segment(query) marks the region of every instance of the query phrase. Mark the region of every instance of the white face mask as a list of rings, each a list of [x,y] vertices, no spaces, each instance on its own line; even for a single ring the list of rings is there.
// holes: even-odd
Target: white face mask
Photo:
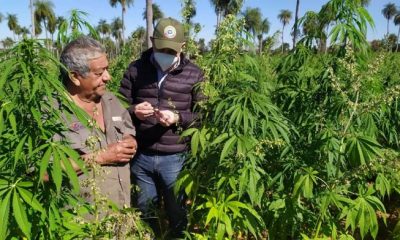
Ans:
[[[164,71],[168,70],[172,66],[178,62],[179,58],[176,56],[164,53],[156,52],[154,52],[154,57],[161,69]]]

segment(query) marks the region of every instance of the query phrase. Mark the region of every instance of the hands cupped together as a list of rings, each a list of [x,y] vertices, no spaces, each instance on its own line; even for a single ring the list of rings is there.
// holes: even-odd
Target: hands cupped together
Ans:
[[[106,149],[103,150],[100,154],[100,164],[104,164],[123,163],[129,162],[132,159],[136,153],[137,149],[137,143],[134,137],[130,135],[124,135],[123,139],[115,143],[109,144]]]

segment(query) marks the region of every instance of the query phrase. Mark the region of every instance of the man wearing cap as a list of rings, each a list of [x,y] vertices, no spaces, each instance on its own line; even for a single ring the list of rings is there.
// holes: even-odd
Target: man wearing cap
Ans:
[[[121,82],[120,93],[125,96],[130,104],[128,110],[131,115],[137,131],[136,137],[138,144],[138,153],[131,164],[131,170],[137,185],[140,189],[137,195],[137,206],[142,211],[144,218],[148,220],[153,230],[157,233],[158,221],[155,212],[157,204],[161,197],[157,193],[161,194],[169,222],[169,233],[171,237],[182,237],[182,232],[186,226],[186,213],[181,199],[174,194],[173,186],[182,167],[188,147],[188,139],[180,139],[180,133],[192,125],[198,117],[193,108],[203,97],[197,86],[203,79],[203,72],[183,55],[182,50],[185,43],[183,25],[173,18],[164,18],[159,20],[152,38],[153,47],[144,52],[139,59],[131,63],[125,73]]]

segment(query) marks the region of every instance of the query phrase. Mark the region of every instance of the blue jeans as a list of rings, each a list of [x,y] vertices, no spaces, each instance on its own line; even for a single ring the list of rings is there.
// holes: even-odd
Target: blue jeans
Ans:
[[[182,233],[185,229],[187,224],[186,212],[184,207],[182,195],[179,197],[175,196],[173,188],[178,175],[182,169],[185,155],[182,153],[167,155],[148,155],[143,153],[139,153],[132,162],[131,166],[131,170],[136,184],[140,189],[137,195],[137,206],[141,211],[144,218],[156,233],[159,231],[157,213],[157,205],[160,199],[158,193],[162,194],[165,207],[165,211],[168,217],[169,223],[169,231],[172,237],[181,237]]]

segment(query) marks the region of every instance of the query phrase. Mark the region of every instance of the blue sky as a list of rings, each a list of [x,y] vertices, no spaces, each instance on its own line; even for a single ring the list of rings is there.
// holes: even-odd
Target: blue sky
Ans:
[[[121,7],[113,8],[109,5],[109,0],[50,0],[53,2],[56,15],[65,17],[69,16],[69,11],[75,8],[83,11],[89,14],[87,20],[96,26],[100,19],[106,19],[109,23],[113,18],[121,16]],[[277,17],[281,9],[286,9],[290,10],[294,13],[296,0],[245,0],[243,10],[247,7],[259,7],[264,17],[268,18],[271,24],[271,29],[269,35],[281,29],[281,24]],[[202,31],[199,33],[198,38],[205,38],[207,42],[213,37],[216,21],[216,16],[209,0],[196,0],[197,14],[193,21],[202,24]],[[374,19],[375,23],[375,29],[369,29],[367,36],[369,40],[382,38],[386,31],[386,21],[381,13],[381,11],[385,4],[391,2],[399,6],[400,0],[371,0],[368,10]],[[8,13],[17,14],[19,25],[29,27],[30,23],[29,0],[0,0],[0,11],[4,16]],[[126,35],[140,26],[145,26],[145,22],[142,17],[145,6],[145,0],[134,0],[134,4],[127,10],[125,19]],[[166,16],[170,16],[180,20],[181,0],[153,0],[153,2],[158,4]],[[327,0],[302,0],[300,7],[300,17],[308,10],[318,11]],[[0,23],[0,40],[12,35],[7,26],[6,20]],[[398,28],[391,22],[389,30],[393,33],[397,33]],[[285,30],[285,41],[290,43],[290,30]],[[289,23],[292,28],[294,20]]]

